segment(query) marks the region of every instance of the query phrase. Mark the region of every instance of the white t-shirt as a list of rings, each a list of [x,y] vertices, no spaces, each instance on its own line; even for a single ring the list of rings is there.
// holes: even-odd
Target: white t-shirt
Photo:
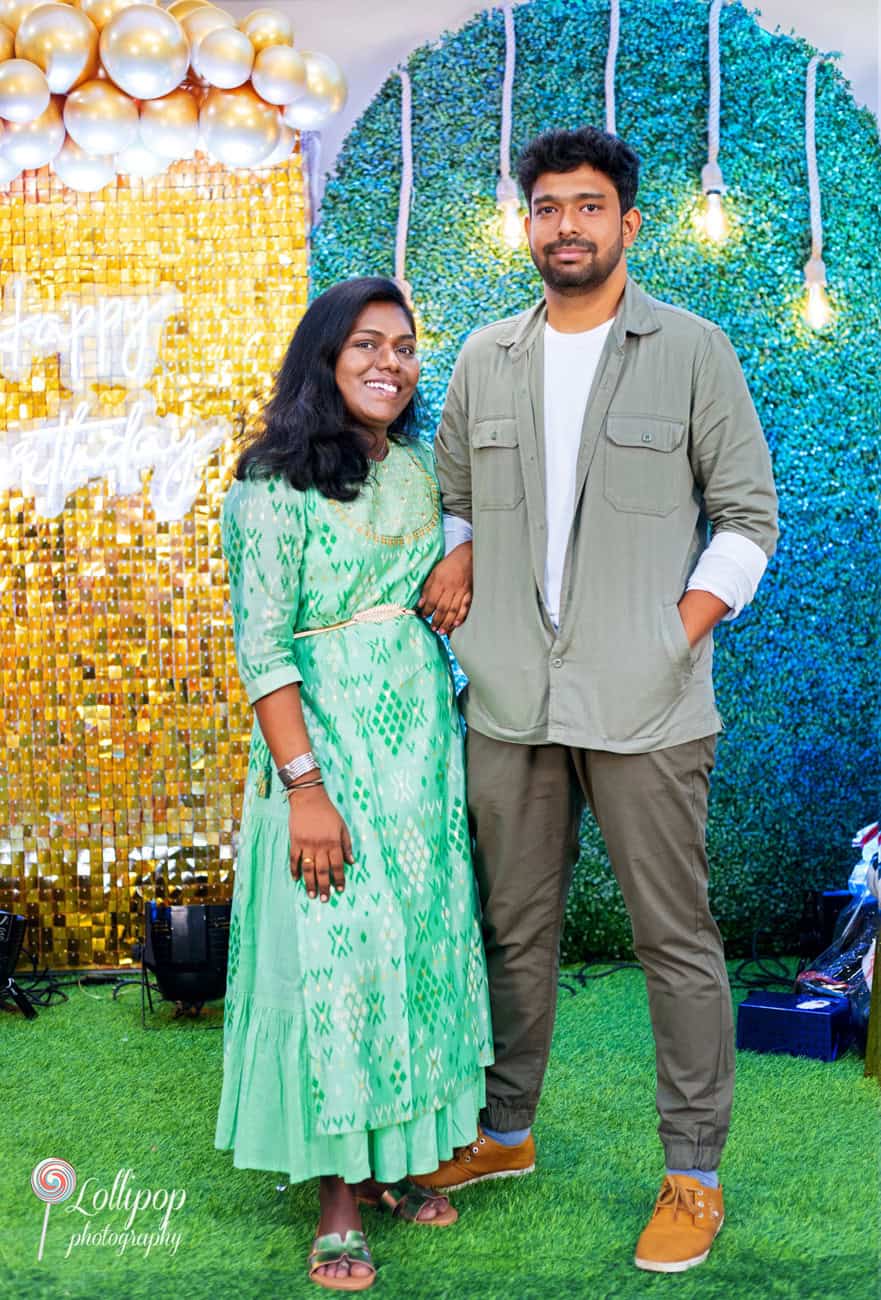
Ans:
[[[544,402],[544,438],[546,505],[548,536],[544,580],[546,605],[554,625],[558,626],[564,561],[574,516],[576,469],[587,400],[605,342],[614,318],[591,330],[575,333],[561,333],[545,325]]]

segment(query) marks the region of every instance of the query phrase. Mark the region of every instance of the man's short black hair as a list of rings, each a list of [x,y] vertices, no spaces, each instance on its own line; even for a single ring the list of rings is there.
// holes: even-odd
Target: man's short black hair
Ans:
[[[587,164],[611,179],[618,194],[622,215],[634,206],[638,189],[639,171],[639,157],[621,138],[586,125],[576,130],[555,129],[544,132],[531,140],[524,148],[517,162],[517,176],[529,206],[538,176],[548,172],[565,173]]]

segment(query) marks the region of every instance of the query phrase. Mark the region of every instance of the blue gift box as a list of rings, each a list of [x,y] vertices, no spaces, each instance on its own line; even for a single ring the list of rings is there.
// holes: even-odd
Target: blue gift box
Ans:
[[[829,1061],[836,1059],[848,1046],[852,1038],[850,1006],[846,998],[825,994],[752,991],[739,1007],[737,1023],[737,1048],[759,1052],[784,1053]]]

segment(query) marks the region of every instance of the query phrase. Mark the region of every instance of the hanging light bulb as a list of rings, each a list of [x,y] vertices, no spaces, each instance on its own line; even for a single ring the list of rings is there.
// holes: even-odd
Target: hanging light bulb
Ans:
[[[805,282],[807,289],[807,296],[804,309],[804,315],[807,322],[815,331],[823,330],[832,320],[832,309],[826,293],[826,276],[825,265],[821,257],[812,256],[806,264],[804,270]]]
[[[705,219],[705,230],[708,237],[715,243],[722,243],[727,239],[729,232],[729,224],[722,201],[722,195],[714,190],[707,194],[707,205]]]
[[[497,203],[503,215],[502,230],[503,238],[508,248],[515,250],[521,245],[524,233],[516,184],[511,177],[502,177],[499,182],[497,188]]]
[[[722,195],[727,191],[718,163],[708,163],[703,167],[701,177],[703,191],[706,197],[706,209],[703,222],[703,227],[707,237],[715,243],[722,243],[727,239],[729,232],[729,224],[722,200]]]

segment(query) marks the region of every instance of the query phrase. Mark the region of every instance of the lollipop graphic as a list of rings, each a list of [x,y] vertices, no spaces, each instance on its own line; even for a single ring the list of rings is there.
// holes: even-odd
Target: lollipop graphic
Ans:
[[[38,1261],[42,1260],[50,1209],[51,1205],[63,1202],[73,1194],[76,1186],[76,1175],[72,1166],[66,1161],[56,1158],[45,1158],[35,1167],[31,1176],[31,1187],[36,1196],[46,1204],[41,1238],[37,1257]]]

